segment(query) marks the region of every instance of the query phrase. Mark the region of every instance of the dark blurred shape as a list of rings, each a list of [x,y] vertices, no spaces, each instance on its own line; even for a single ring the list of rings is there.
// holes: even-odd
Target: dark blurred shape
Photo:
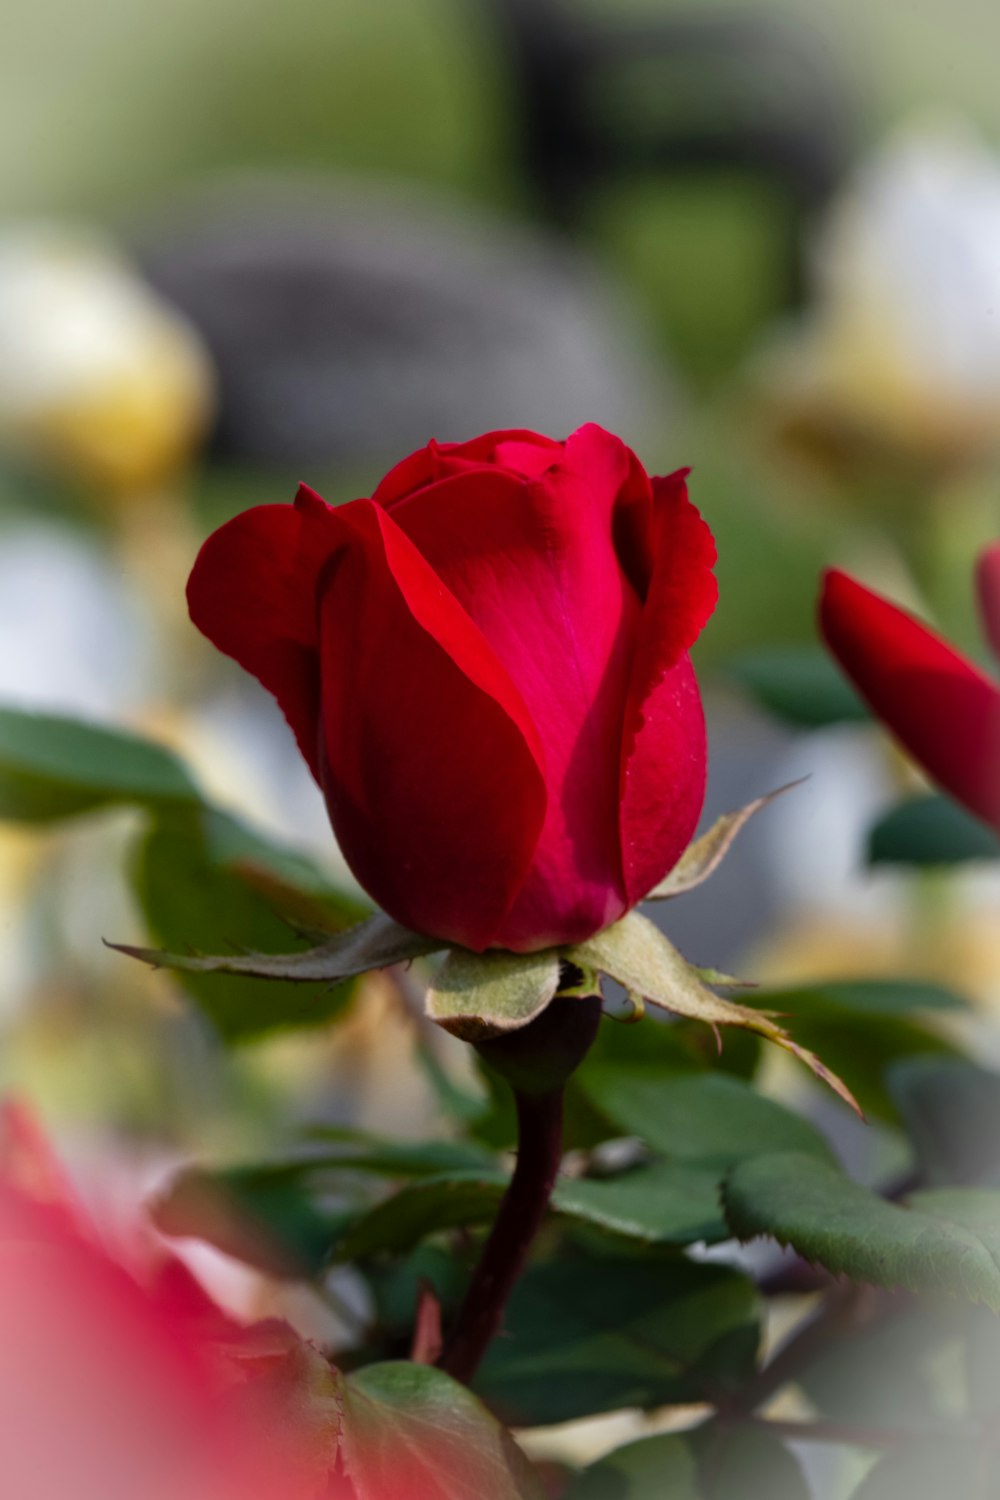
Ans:
[[[148,232],[137,253],[148,277],[197,326],[217,365],[221,406],[213,444],[220,457],[267,465],[363,465],[423,446],[429,437],[459,440],[481,430],[522,426],[562,435],[590,419],[638,440],[654,421],[661,432],[670,404],[663,380],[608,284],[579,252],[536,231],[512,229],[409,194],[300,178],[291,183],[259,178],[224,185],[176,210],[170,224]]]
[[[786,290],[789,303],[801,299],[804,231],[840,181],[849,162],[853,94],[820,33],[780,15],[673,15],[634,20],[578,14],[560,0],[488,0],[507,35],[521,93],[521,146],[524,168],[545,216],[562,229],[576,228],[592,190],[606,180],[637,172],[736,168],[773,183],[787,210],[789,239]]]

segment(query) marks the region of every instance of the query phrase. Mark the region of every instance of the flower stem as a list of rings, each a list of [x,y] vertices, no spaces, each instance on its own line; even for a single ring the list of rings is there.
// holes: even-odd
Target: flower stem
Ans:
[[[489,1345],[500,1326],[506,1303],[523,1267],[530,1248],[542,1224],[560,1164],[562,1141],[563,1088],[530,1096],[514,1089],[518,1121],[518,1149],[515,1170],[439,1363],[454,1379],[470,1383]]]

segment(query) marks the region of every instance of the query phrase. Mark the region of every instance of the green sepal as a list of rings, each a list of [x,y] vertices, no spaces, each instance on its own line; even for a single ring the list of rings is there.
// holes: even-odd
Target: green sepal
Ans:
[[[145,962],[154,967],[197,973],[216,972],[258,978],[307,983],[335,982],[432,953],[443,946],[439,941],[411,932],[382,913],[376,913],[361,923],[333,936],[318,946],[302,951],[283,954],[259,953],[216,955],[186,955],[124,944],[106,943],[108,947]]]
[[[7,706],[0,708],[0,819],[43,824],[121,803],[163,810],[197,806],[201,800],[199,791],[187,768],[167,748],[117,727],[94,724],[63,715],[40,714]]]
[[[784,793],[802,784],[801,779],[761,796],[739,809],[723,815],[702,835],[690,844],[670,872],[646,895],[645,900],[671,899],[690,891],[709,879],[722,862],[736,837],[752,816]]]
[[[767,1013],[721,998],[706,987],[696,969],[685,960],[658,928],[636,911],[564,954],[571,963],[592,967],[618,982],[628,992],[676,1014],[703,1021],[710,1026],[731,1025],[759,1033],[800,1059],[856,1111],[861,1112],[848,1087],[811,1052],[798,1044]]]
[[[428,1017],[462,1040],[477,1042],[510,1033],[529,1024],[545,1010],[560,987],[560,956],[554,948],[524,955],[498,950],[479,955],[457,947],[448,953],[429,986],[425,1002]]]

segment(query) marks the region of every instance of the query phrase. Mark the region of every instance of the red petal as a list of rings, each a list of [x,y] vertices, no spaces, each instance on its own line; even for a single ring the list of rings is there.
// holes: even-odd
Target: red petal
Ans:
[[[986,635],[995,655],[1000,659],[1000,541],[985,549],[978,560],[977,571],[977,581],[980,607]]]
[[[342,534],[330,521],[335,512],[307,487],[301,485],[294,505],[261,506],[242,513],[211,535],[201,549],[188,583],[187,596],[191,619],[213,644],[252,674],[275,696],[315,777],[319,778],[318,750],[319,708],[319,676],[316,591],[318,578]]]
[[[438,445],[439,458],[444,466],[442,478],[467,466],[485,464],[510,468],[526,477],[536,474],[545,466],[558,459],[564,445],[559,441],[537,433],[529,429],[502,429],[483,434],[465,442]]]
[[[588,480],[562,460],[540,480],[526,483],[497,468],[457,475],[395,507],[392,514],[476,622],[522,694],[543,745],[549,810],[531,871],[497,938],[506,946],[527,948],[583,939],[624,911],[617,823],[618,763],[622,717],[639,602],[620,567],[613,540],[618,475],[596,474]]]
[[[556,458],[563,445],[526,429],[492,431],[464,443],[439,443],[433,440],[424,448],[404,458],[387,473],[371,497],[385,508],[423,488],[471,468],[508,467],[527,476],[540,472],[539,464],[546,466]]]
[[[697,683],[686,653],[713,612],[718,589],[712,571],[717,554],[710,530],[688,498],[684,470],[666,479],[654,479],[654,569],[639,628],[639,641],[632,667],[621,748],[620,821],[621,855],[629,906],[641,899],[676,862],[694,832],[704,799],[707,755],[703,713]]]
[[[612,493],[616,495],[614,518],[614,541],[619,561],[640,599],[645,599],[653,569],[653,495],[650,478],[632,450],[619,439],[596,424],[590,422],[576,431],[566,441],[566,466],[576,472],[598,493]]]
[[[392,917],[414,928],[479,950],[490,944],[530,865],[545,812],[546,796],[537,734],[521,696],[476,625],[386,511],[364,499],[333,512],[342,547],[324,584],[321,612],[325,789],[335,831],[355,875]]]
[[[862,696],[930,777],[985,821],[1000,829],[1000,688],[917,619],[837,570],[827,572],[820,608],[821,627],[828,645]]]

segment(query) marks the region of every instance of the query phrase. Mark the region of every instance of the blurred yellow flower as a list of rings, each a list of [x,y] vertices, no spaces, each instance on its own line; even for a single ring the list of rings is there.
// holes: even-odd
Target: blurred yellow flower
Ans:
[[[0,445],[29,462],[58,468],[85,483],[120,492],[146,489],[168,479],[188,462],[208,427],[214,404],[214,376],[209,357],[195,329],[143,282],[111,243],[91,233],[65,226],[18,226],[0,232]]]

